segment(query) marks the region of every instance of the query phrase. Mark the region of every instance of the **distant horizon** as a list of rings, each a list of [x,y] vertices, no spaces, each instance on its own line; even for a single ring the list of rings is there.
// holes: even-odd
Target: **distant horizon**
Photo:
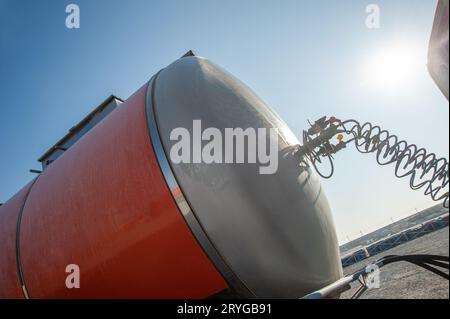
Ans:
[[[438,203],[425,208],[412,212],[413,213],[403,216],[399,216],[397,220],[391,220],[391,222],[385,225],[372,230],[367,232],[360,236],[352,239],[348,241],[341,242],[339,243],[340,247],[344,246],[345,245],[369,235],[389,226],[402,221],[427,210],[436,207],[440,207],[444,210],[448,210],[440,215],[448,214],[449,209],[444,207],[442,203]]]

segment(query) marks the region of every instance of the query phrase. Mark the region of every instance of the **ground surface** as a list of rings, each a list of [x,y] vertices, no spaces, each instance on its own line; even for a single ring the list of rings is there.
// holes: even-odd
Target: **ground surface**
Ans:
[[[388,265],[381,269],[380,276],[380,288],[367,291],[361,297],[361,299],[440,299],[449,299],[449,281],[446,280],[430,272],[409,263],[401,262],[394,264]],[[449,256],[449,227],[442,229],[401,245],[355,264],[344,268],[344,274],[349,274],[364,267],[369,263],[386,255],[425,254],[432,254]],[[358,287],[358,284],[353,284],[352,289],[342,294],[341,298],[346,299],[351,297]]]

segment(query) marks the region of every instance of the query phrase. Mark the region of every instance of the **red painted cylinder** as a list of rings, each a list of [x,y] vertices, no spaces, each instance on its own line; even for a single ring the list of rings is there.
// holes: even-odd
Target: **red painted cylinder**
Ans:
[[[24,202],[26,188],[0,208],[0,239],[2,247],[6,247],[6,258],[0,259],[0,298],[18,298],[23,297],[16,268],[15,252],[16,228],[20,207],[24,203],[20,233],[20,263],[27,292],[31,298],[201,298],[210,296],[227,288],[227,284],[197,243],[178,209],[163,177],[154,154],[149,136],[145,112],[145,85],[87,134],[41,174]],[[66,288],[66,266],[74,263],[80,267],[80,289],[70,289]]]
[[[33,183],[29,183],[6,203],[2,206],[0,206],[0,245],[2,250],[2,254],[0,260],[0,299],[9,298],[23,298],[24,296],[19,278],[17,267],[16,241],[17,225],[20,213],[25,202],[28,193]]]
[[[5,258],[0,259],[0,297],[67,298],[199,298],[224,296],[274,298],[297,298],[342,278],[342,269],[331,210],[317,175],[299,162],[292,150],[299,142],[283,121],[261,100],[240,81],[205,59],[190,55],[178,60],[156,74],[149,82],[97,124],[46,168],[35,181],[0,208],[0,247],[5,250]],[[270,144],[271,167],[260,167],[258,162],[239,163],[174,161],[168,156],[173,150],[172,131],[181,130],[189,135],[198,136],[193,127],[198,121],[220,133],[231,128],[272,132],[261,145]],[[67,272],[79,269],[80,287],[73,287],[66,279],[78,276]]]

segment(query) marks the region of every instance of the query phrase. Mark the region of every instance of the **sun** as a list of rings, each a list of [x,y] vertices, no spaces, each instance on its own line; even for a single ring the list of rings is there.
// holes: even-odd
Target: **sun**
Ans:
[[[414,45],[398,45],[380,48],[369,54],[365,60],[363,65],[364,73],[364,85],[376,90],[380,90],[393,92],[406,89],[412,89],[418,74],[422,68],[426,68],[426,63],[421,56],[420,50]]]

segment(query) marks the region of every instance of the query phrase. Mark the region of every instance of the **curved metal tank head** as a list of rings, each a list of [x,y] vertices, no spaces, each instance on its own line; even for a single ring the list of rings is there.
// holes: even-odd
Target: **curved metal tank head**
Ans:
[[[284,122],[242,82],[204,58],[194,57],[182,57],[152,78],[147,91],[147,114],[154,147],[167,181],[190,227],[200,244],[232,286],[238,281],[251,296],[266,298],[296,298],[327,285],[343,276],[334,224],[328,203],[317,175],[306,166],[301,166],[298,159],[291,154],[292,146],[298,144],[298,140]],[[171,148],[181,140],[171,138],[171,132],[177,128],[185,128],[195,139],[194,120],[200,120],[202,129],[217,128],[224,137],[226,128],[259,129],[277,128],[277,134],[271,142],[277,145],[277,168],[273,174],[261,174],[261,165],[257,163],[206,163],[202,161],[193,163],[192,154],[190,163],[176,163],[170,159]],[[156,137],[162,145],[155,143]],[[203,147],[209,141],[202,141]],[[177,199],[177,192],[181,194]]]

